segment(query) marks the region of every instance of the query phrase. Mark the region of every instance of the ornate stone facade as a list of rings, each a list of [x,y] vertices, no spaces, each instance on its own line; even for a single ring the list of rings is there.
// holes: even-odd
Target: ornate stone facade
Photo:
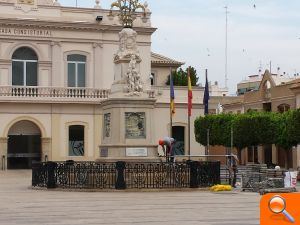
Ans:
[[[146,120],[145,113],[143,112],[126,112],[125,115],[125,137],[129,139],[135,139],[142,138],[146,138]]]
[[[111,113],[108,113],[104,114],[104,137],[107,138],[111,136]]]
[[[135,95],[139,96],[143,90],[143,87],[140,74],[136,65],[137,63],[136,58],[135,54],[131,55],[131,60],[130,60],[128,69],[126,74],[127,76],[127,92],[128,92],[127,96],[131,96]]]
[[[125,86],[118,91],[124,92],[123,91],[127,93],[127,96],[140,96],[143,91],[143,82],[141,78],[140,67],[141,57],[140,59],[140,54],[137,47],[137,32],[130,28],[124,28],[119,34],[119,48],[114,58],[115,66],[116,67],[115,82],[118,83],[125,84]]]
[[[148,23],[143,22],[144,15],[140,13],[135,13],[134,29],[125,29],[120,32],[121,23],[116,19],[109,20],[109,10],[94,8],[87,9],[61,6],[55,7],[60,1],[40,0],[34,0],[34,4],[18,4],[16,0],[0,0],[0,11],[2,19],[0,23],[0,75],[0,142],[0,158],[4,157],[7,163],[7,157],[11,152],[7,142],[10,128],[19,121],[30,121],[39,127],[41,146],[41,160],[66,161],[64,160],[93,161],[103,157],[107,160],[127,160],[126,148],[147,148],[147,156],[155,160],[158,154],[157,139],[168,135],[169,129],[169,90],[168,86],[160,87],[150,86],[151,62],[151,36],[156,29],[150,26],[151,12],[147,12]],[[36,86],[27,85],[25,75],[17,85],[12,82],[16,77],[13,68],[13,54],[20,49],[28,49],[35,56],[34,71],[36,75],[34,78]],[[181,126],[186,126],[185,106],[186,98],[186,88],[177,88],[176,93],[178,112],[174,118],[174,125]],[[159,64],[155,64],[156,75],[165,80],[169,74],[163,69],[171,67],[176,68],[182,64],[175,64],[165,59],[161,59]],[[195,117],[202,114],[201,103],[203,90],[194,91],[195,101],[200,104],[193,106]],[[127,135],[138,138],[126,138],[125,112],[134,113],[145,113],[137,118],[137,122],[132,116],[127,127]],[[70,144],[75,142],[84,145],[79,157],[70,154]],[[24,136],[29,135],[24,126],[19,125],[18,128]],[[112,86],[115,82],[119,87],[119,92],[113,93]],[[192,147],[198,151],[199,147],[192,136]],[[95,15],[103,16],[103,21],[96,21]],[[77,85],[80,78],[83,84]],[[21,64],[27,63],[25,57]],[[105,114],[111,114],[110,119]],[[105,150],[101,156],[101,149]],[[0,160],[0,169],[3,164]],[[95,1],[97,6],[100,1]]]
[[[132,55],[136,55],[137,58],[141,57],[137,48],[137,42],[136,40],[137,36],[137,32],[130,28],[124,28],[119,34],[119,41],[120,41],[119,45],[119,49],[115,57],[115,62],[119,60],[130,59]]]

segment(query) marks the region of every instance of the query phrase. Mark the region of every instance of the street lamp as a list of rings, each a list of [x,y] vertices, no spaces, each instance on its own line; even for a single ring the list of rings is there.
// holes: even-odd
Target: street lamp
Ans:
[[[142,9],[144,13],[144,17],[146,17],[146,7],[140,3],[139,4],[139,0],[117,0],[117,1],[112,3],[111,6],[110,14],[108,15],[112,16],[112,9],[115,7],[119,9],[119,16],[121,21],[124,28],[131,28],[133,27],[134,15],[137,9]]]

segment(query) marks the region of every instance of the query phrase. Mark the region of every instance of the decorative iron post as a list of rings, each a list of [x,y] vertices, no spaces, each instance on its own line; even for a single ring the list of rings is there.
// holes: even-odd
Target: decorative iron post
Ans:
[[[199,187],[198,176],[198,162],[196,161],[192,161],[190,159],[188,163],[190,167],[190,188],[197,188]]]
[[[56,163],[54,162],[47,162],[47,169],[48,177],[47,184],[47,188],[50,189],[56,188],[56,184],[55,173]]]
[[[126,185],[124,173],[125,174],[126,163],[122,161],[119,161],[116,163],[117,177],[115,188],[118,190],[122,190],[126,189]]]
[[[41,171],[41,163],[33,162],[32,165],[32,185],[33,187],[38,186],[39,182],[39,178],[38,180],[39,174],[41,173],[40,169]]]
[[[146,17],[146,7],[140,3],[139,4],[139,0],[117,0],[117,1],[112,3],[111,6],[110,14],[112,17],[112,9],[115,7],[119,9],[119,16],[121,21],[124,28],[131,28],[133,27],[134,15],[138,9],[142,9],[144,13],[144,17]]]

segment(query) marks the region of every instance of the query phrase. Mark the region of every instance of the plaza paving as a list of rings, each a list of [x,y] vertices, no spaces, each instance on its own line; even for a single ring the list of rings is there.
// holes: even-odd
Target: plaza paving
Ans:
[[[213,193],[200,191],[148,192],[69,192],[34,190],[30,189],[31,176],[30,171],[9,171],[0,173],[0,225],[13,225],[17,224],[28,225],[47,225],[70,224],[74,225],[101,224],[141,224],[145,225],[149,224],[154,225],[160,224],[169,225],[197,224],[198,225],[250,225],[259,224],[259,207],[260,195],[253,193]]]

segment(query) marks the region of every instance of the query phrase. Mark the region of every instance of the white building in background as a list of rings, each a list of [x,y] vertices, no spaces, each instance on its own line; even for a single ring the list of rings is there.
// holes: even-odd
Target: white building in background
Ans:
[[[143,93],[152,103],[144,106],[144,113],[136,112],[135,104],[126,105],[126,101],[112,100],[111,86],[116,83],[117,69],[115,55],[120,48],[119,34],[122,29],[117,16],[112,16],[109,10],[102,9],[96,0],[95,8],[77,8],[60,6],[59,1],[45,0],[0,0],[0,142],[0,167],[17,168],[29,168],[32,160],[51,160],[55,161],[72,160],[133,160],[137,157],[151,156],[154,160],[160,151],[157,145],[159,139],[170,134],[169,103],[169,89],[164,83],[169,73],[169,68],[177,69],[182,63],[151,52],[151,35],[157,30],[151,26],[151,13],[147,7],[146,17],[138,13],[134,22],[134,29],[137,33],[136,41],[140,59],[139,68],[143,85]],[[176,113],[173,119],[173,134],[183,145],[182,154],[187,154],[187,89],[179,86],[176,90]],[[192,123],[198,115],[203,115],[203,88],[194,88]],[[203,154],[203,150],[191,135],[191,154]],[[115,115],[115,107],[119,108],[117,120],[111,120],[109,115]],[[139,121],[137,128],[127,124],[127,120]],[[144,102],[136,99],[137,106]],[[142,155],[135,150],[142,149]],[[121,105],[128,108],[122,111]],[[191,125],[191,134],[195,133]],[[109,106],[107,105],[109,101],[114,102]],[[115,140],[124,141],[117,144]],[[110,148],[114,148],[114,152],[110,152]],[[115,126],[120,130],[116,133]],[[130,40],[126,43],[130,46]]]

